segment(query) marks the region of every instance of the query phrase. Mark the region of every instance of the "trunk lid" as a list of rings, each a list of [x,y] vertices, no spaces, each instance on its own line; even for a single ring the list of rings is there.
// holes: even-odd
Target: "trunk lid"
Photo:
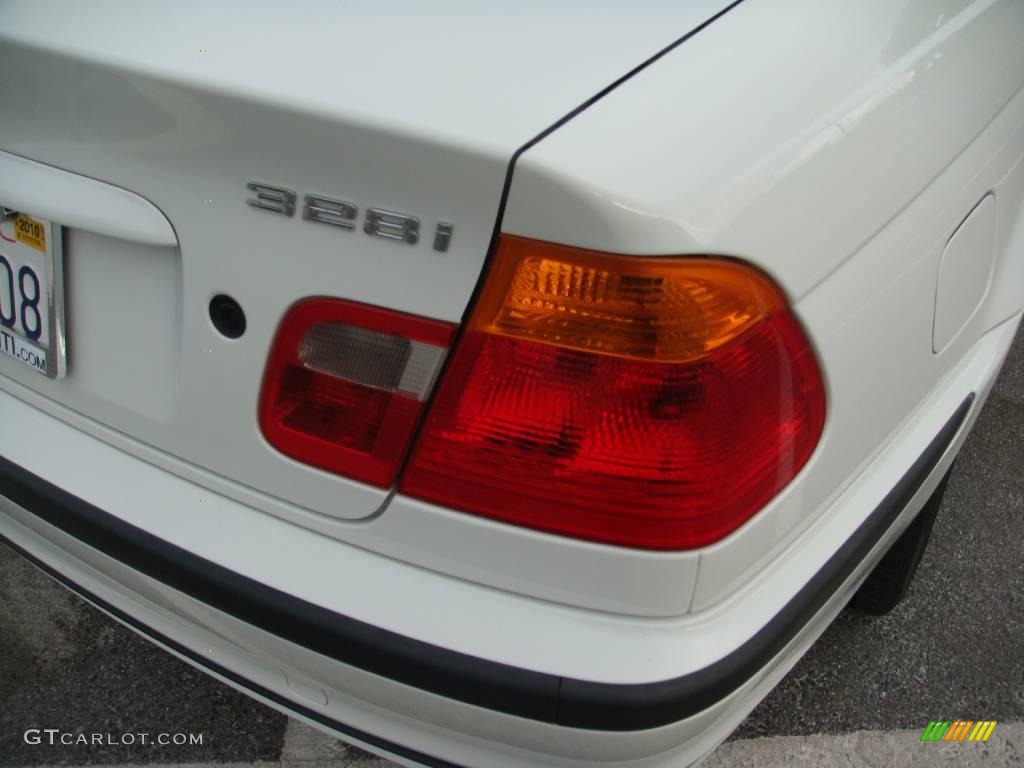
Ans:
[[[143,3],[65,3],[35,0],[5,3],[0,15],[0,147],[9,163],[34,161],[0,182],[0,204],[65,223],[64,242],[68,376],[52,382],[13,360],[0,358],[0,386],[69,421],[128,436],[174,462],[225,478],[248,500],[253,489],[333,518],[362,518],[382,508],[388,493],[302,465],[272,450],[258,432],[256,413],[260,382],[275,328],[287,309],[302,297],[330,295],[458,323],[485,259],[509,160],[518,147],[728,4],[719,0],[697,0],[672,8],[645,2],[587,10],[521,2],[504,10],[480,3],[397,4],[387,13],[376,3],[351,2],[289,7],[290,23],[281,24],[281,7],[273,4]],[[415,246],[362,232],[364,212],[373,206],[417,217],[421,235]],[[360,209],[353,231],[303,220],[301,210],[306,194],[347,201]],[[237,341],[219,335],[209,320],[208,303],[217,294],[231,295],[246,310],[247,330]],[[248,206],[250,181],[295,191],[296,214],[289,217]],[[439,223],[454,225],[447,251],[433,249]],[[105,182],[91,199],[80,176]]]

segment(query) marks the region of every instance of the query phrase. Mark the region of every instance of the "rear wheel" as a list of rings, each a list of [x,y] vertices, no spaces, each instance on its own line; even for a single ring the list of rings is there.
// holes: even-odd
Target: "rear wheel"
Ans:
[[[891,612],[906,596],[927,544],[952,470],[951,466],[917,516],[896,541],[870,574],[849,603],[854,609],[867,614],[880,615]]]

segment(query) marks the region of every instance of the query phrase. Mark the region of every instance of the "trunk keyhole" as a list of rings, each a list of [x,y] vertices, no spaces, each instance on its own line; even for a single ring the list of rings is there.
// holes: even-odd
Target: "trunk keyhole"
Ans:
[[[238,338],[244,333],[246,326],[246,320],[244,312],[236,300],[224,294],[219,294],[210,301],[209,311],[211,320],[215,328],[225,337],[233,339]]]

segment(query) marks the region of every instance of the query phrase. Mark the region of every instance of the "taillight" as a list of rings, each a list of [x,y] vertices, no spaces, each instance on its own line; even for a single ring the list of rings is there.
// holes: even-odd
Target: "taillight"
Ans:
[[[763,274],[732,260],[713,258],[641,258],[603,254],[503,235],[479,301],[441,382],[400,483],[401,492],[473,514],[572,537],[637,548],[667,550],[701,547],[722,538],[756,513],[798,473],[816,447],[825,418],[825,391],[814,353],[776,286]]]
[[[380,487],[392,486],[423,406],[456,328],[450,324],[336,299],[310,299],[293,306],[279,328],[265,372],[259,407],[259,426],[269,443],[285,454],[300,461]]]

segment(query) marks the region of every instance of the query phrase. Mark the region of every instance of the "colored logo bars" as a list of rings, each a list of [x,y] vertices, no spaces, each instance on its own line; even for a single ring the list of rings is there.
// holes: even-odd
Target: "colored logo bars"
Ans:
[[[989,739],[997,723],[996,721],[953,721],[931,721],[925,729],[921,737],[921,741],[972,741],[983,742]]]

